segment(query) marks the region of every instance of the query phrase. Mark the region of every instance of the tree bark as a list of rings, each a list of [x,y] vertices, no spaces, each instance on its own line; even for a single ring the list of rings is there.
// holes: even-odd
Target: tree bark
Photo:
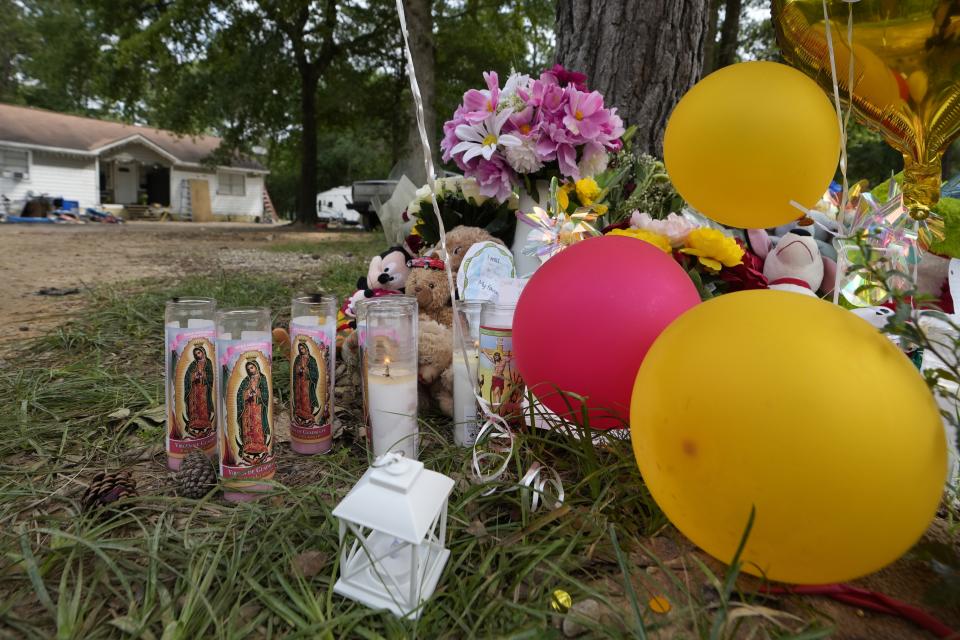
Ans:
[[[717,45],[717,35],[719,19],[719,9],[721,0],[709,0],[708,9],[709,14],[708,19],[708,29],[704,49],[704,58],[702,72],[702,76],[705,76],[716,69]]]
[[[436,140],[435,83],[435,55],[433,33],[432,0],[403,0],[404,8],[409,37],[409,44],[416,72],[416,76],[423,102],[424,118],[426,130],[432,140]],[[401,171],[417,185],[425,184],[427,179],[422,144],[418,128],[416,106],[413,107],[406,143],[405,157],[401,164]],[[439,167],[436,144],[431,147],[435,167]]]
[[[722,28],[716,67],[720,68],[734,64],[737,60],[737,52],[739,41],[739,28],[742,5],[742,0],[725,0],[725,14]]]
[[[308,64],[299,68],[301,79],[301,133],[302,137],[300,142],[301,162],[297,205],[298,209],[297,220],[301,225],[314,226],[318,220],[316,203],[317,187],[317,125],[316,98],[318,87],[319,75],[313,65]]]
[[[558,0],[556,26],[558,61],[567,68],[587,73],[589,87],[603,93],[606,105],[615,106],[627,125],[636,125],[635,147],[640,151],[661,155],[664,129],[670,113],[680,97],[700,78],[709,18],[708,0]]]

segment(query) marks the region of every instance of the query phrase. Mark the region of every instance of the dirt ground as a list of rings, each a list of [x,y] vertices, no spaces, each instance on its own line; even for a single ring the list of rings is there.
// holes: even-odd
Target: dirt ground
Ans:
[[[309,266],[315,259],[309,254],[265,251],[271,243],[316,242],[319,248],[323,242],[357,234],[353,232],[314,232],[290,230],[284,226],[222,223],[135,222],[119,225],[0,225],[0,351],[23,338],[37,335],[59,324],[82,307],[82,289],[102,284],[129,281],[150,277],[173,276],[219,269],[256,269],[265,271]]]

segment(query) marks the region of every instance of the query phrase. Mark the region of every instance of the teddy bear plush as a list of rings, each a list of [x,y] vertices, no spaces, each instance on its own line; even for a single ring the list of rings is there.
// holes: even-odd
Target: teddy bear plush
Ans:
[[[443,261],[436,258],[416,258],[408,262],[410,271],[406,281],[406,294],[417,299],[421,318],[434,320],[447,327],[452,326],[452,313],[450,289]]]
[[[460,225],[445,233],[445,241],[447,252],[446,258],[454,275],[458,272],[463,259],[470,247],[477,243],[488,241],[500,244],[505,244],[482,228]]]
[[[429,319],[421,318],[419,325],[418,354],[418,387],[420,395],[420,404],[422,408],[435,407],[448,417],[453,417],[452,339],[452,332],[450,327]]]

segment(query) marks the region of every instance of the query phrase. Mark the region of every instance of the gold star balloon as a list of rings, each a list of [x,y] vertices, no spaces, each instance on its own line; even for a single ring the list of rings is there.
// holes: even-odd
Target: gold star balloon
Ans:
[[[904,202],[912,218],[920,223],[920,243],[925,247],[944,238],[944,221],[931,210],[940,198],[941,156],[960,131],[960,2],[953,0],[826,0],[840,95],[861,122],[880,132],[888,143],[904,155]],[[773,23],[782,52],[787,61],[813,78],[832,96],[833,84],[823,0],[772,0]],[[848,15],[852,10],[853,38],[848,43]]]

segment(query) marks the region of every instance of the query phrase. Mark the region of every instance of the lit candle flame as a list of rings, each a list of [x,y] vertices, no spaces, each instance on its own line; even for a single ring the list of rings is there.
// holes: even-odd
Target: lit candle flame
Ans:
[[[390,363],[390,359],[389,357],[385,357],[385,376],[388,377],[390,376],[390,369],[389,365]]]

